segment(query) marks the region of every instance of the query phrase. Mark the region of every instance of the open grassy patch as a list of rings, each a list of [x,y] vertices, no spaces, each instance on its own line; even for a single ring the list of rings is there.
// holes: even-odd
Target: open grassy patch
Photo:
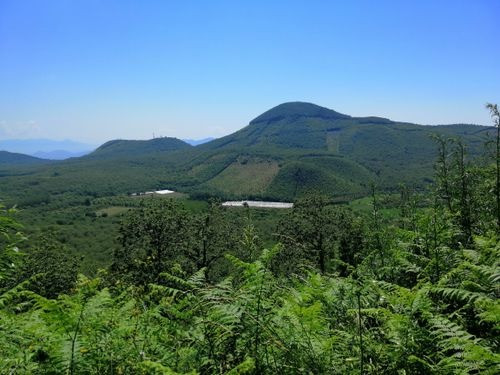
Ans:
[[[337,154],[339,153],[339,130],[330,130],[332,131],[327,131],[326,136],[326,140],[328,151]]]
[[[254,195],[263,193],[270,184],[279,171],[279,166],[277,161],[273,160],[240,158],[230,165],[214,178],[209,181],[207,185],[227,193],[244,196],[245,195]]]
[[[115,206],[111,207],[105,208],[99,210],[96,212],[97,216],[108,216],[112,217],[113,216],[117,216],[129,211],[132,208],[128,207]]]

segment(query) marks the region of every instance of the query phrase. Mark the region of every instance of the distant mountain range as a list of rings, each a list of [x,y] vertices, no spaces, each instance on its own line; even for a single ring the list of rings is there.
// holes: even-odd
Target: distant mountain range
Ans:
[[[65,140],[61,141],[44,139],[10,139],[6,140],[0,140],[0,150],[29,155],[44,159],[59,160],[63,160],[69,158],[82,156],[91,152],[96,148],[96,146],[70,140]]]
[[[191,139],[181,139],[185,142],[193,146],[197,146],[202,144],[207,143],[215,139],[216,138],[210,137],[206,138],[197,140]]]
[[[151,190],[170,189],[205,196],[215,195],[227,198],[246,198],[292,200],[312,190],[338,197],[351,197],[367,194],[372,181],[382,189],[393,190],[402,182],[417,187],[424,187],[433,180],[436,145],[431,136],[437,134],[453,138],[461,138],[467,146],[471,158],[483,153],[485,140],[492,127],[465,124],[426,126],[394,121],[378,117],[354,117],[309,103],[291,102],[273,108],[252,120],[247,126],[232,134],[195,146],[175,138],[159,138],[147,141],[114,140],[106,143],[88,155],[61,162],[39,165],[39,159],[32,160],[34,167],[10,166],[4,162],[1,167],[0,190],[15,195],[22,194],[22,186],[51,194],[77,191],[95,196]],[[15,192],[10,186],[17,186]]]
[[[80,157],[89,154],[94,150],[97,149],[97,146],[82,143],[69,140],[59,141],[44,139],[10,139],[8,140],[0,140],[0,150],[14,153],[18,153],[36,157],[37,158],[52,160],[63,160],[76,157]],[[210,137],[209,138],[199,139],[183,139],[182,141],[187,143],[192,146],[200,145],[214,140],[216,138]]]
[[[31,155],[42,159],[55,160],[63,160],[76,157],[80,157],[86,155],[92,151],[71,152],[66,150],[55,150],[46,152],[42,151],[38,151]]]

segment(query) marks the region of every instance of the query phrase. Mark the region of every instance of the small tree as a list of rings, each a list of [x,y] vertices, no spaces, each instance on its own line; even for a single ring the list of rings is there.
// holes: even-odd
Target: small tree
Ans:
[[[500,231],[500,113],[497,104],[488,103],[486,106],[490,111],[496,130],[495,141],[495,153],[496,179],[495,187],[496,207],[496,211],[497,231]]]
[[[125,278],[136,283],[146,285],[152,282],[159,282],[160,274],[165,271],[177,261],[186,253],[189,243],[189,237],[190,219],[186,211],[173,200],[160,200],[152,199],[137,210],[133,211],[121,225],[119,239],[121,247],[115,251],[111,271],[118,278]]]
[[[28,252],[20,269],[18,282],[29,280],[28,288],[38,294],[47,298],[55,298],[61,294],[68,294],[74,287],[77,281],[80,259],[59,243],[50,237],[42,237],[37,243],[37,245]]]
[[[456,143],[455,160],[457,171],[456,177],[457,179],[456,183],[458,192],[459,222],[462,232],[465,237],[465,244],[470,244],[472,241],[472,234],[473,222],[471,202],[472,198],[471,183],[471,174],[467,164],[466,155],[466,147],[462,141],[458,140]]]
[[[436,134],[432,136],[438,145],[438,156],[435,167],[437,182],[437,194],[446,204],[446,206],[450,212],[453,212],[452,199],[452,188],[450,164],[449,157],[450,159],[450,153],[448,147],[452,141]]]
[[[185,256],[195,272],[203,268],[207,268],[205,275],[209,280],[216,272],[216,265],[224,256],[224,254],[233,250],[237,247],[237,232],[236,227],[228,218],[225,208],[217,201],[211,201],[208,210],[197,215],[192,219],[190,229],[190,244],[186,250]]]
[[[21,226],[10,215],[15,211],[5,209],[3,205],[0,204],[0,292],[9,287],[15,279],[18,271],[19,259],[21,255],[17,247],[17,244],[24,239],[19,230]]]
[[[328,199],[320,195],[311,195],[297,201],[290,214],[280,221],[278,228],[278,235],[279,239],[284,245],[284,250],[278,260],[280,268],[287,267],[289,272],[302,259],[307,259],[317,266],[322,273],[326,272],[328,259],[330,255],[334,253],[335,234],[331,212],[331,206],[328,205]]]
[[[252,220],[250,208],[248,206],[245,201],[246,218],[242,228],[241,238],[239,242],[238,251],[238,257],[243,260],[252,262],[256,260],[258,256],[263,245],[261,239],[255,226]]]
[[[349,265],[355,265],[358,260],[358,255],[362,246],[362,228],[351,213],[339,207],[334,206],[325,196],[317,195],[310,195],[297,202],[291,212],[280,221],[277,232],[279,240],[285,246],[282,252],[277,258],[277,268],[286,272],[293,271],[297,264],[304,260],[310,261],[323,273],[329,271],[338,270],[345,275],[348,271]]]

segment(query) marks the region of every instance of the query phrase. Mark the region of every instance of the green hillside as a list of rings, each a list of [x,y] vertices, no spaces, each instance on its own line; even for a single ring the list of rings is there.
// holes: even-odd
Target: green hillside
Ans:
[[[479,155],[486,138],[489,127],[470,125],[426,126],[397,122],[377,117],[352,117],[309,103],[293,102],[282,104],[262,114],[241,130],[198,147],[190,160],[179,166],[190,178],[193,191],[206,191],[234,197],[257,197],[279,199],[294,199],[311,190],[319,190],[337,196],[350,197],[366,193],[368,187],[372,181],[385,189],[395,188],[395,180],[419,187],[425,186],[433,176],[433,164],[436,153],[436,145],[430,136],[437,134],[452,138],[461,138],[468,146],[471,157]],[[237,192],[234,188],[234,181],[240,181],[245,174],[249,176],[246,184]],[[278,171],[269,171],[266,164],[258,160],[267,160],[268,165],[279,165]],[[265,183],[255,184],[255,175],[260,175]],[[243,164],[238,161],[242,159],[247,161]]]
[[[178,179],[175,173],[176,165],[166,160],[169,154],[178,150],[188,150],[193,147],[175,138],[158,138],[153,140],[143,141],[132,141],[118,140],[107,142],[91,154],[83,157],[65,160],[42,165],[16,165],[10,164],[3,169],[0,163],[0,189],[2,193],[0,199],[12,204],[17,204],[23,207],[46,204],[54,200],[59,201],[73,202],[77,204],[84,202],[88,198],[111,196],[122,193],[128,194],[145,191],[172,187],[172,183]]]
[[[11,166],[29,165],[36,164],[40,164],[47,163],[50,161],[42,159],[23,154],[15,153],[4,151],[0,151],[0,167]]]
[[[440,134],[447,138],[461,138],[468,147],[469,156],[474,157],[480,154],[488,133],[492,128],[474,125],[457,125],[425,126],[399,122],[377,117],[352,117],[309,103],[293,102],[279,105],[254,119],[247,126],[232,134],[195,147],[174,138],[160,138],[147,141],[134,141],[118,140],[107,142],[90,155],[47,165],[20,166],[1,173],[0,186],[4,199],[18,203],[26,201],[36,204],[41,198],[29,199],[30,194],[41,197],[44,202],[50,197],[70,196],[78,201],[83,197],[96,197],[167,188],[202,197],[214,195],[224,198],[245,198],[294,200],[312,190],[318,190],[335,197],[349,200],[366,194],[372,182],[385,190],[394,190],[400,182],[419,188],[425,187],[433,178],[433,165],[436,155],[436,145],[431,135]]]
[[[123,158],[129,158],[140,157],[149,154],[161,152],[167,152],[177,150],[186,149],[192,147],[187,143],[176,138],[166,137],[162,137],[149,140],[114,140],[107,142],[98,148],[93,152],[84,158],[100,159]]]

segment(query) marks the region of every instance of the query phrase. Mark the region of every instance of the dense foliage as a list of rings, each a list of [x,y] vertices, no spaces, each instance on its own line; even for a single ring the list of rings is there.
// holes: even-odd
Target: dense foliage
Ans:
[[[402,185],[400,197],[380,197],[373,186],[369,211],[352,210],[324,195],[310,194],[297,201],[293,209],[274,218],[274,228],[255,211],[241,208],[239,216],[213,200],[195,209],[186,207],[179,200],[114,198],[115,209],[123,208],[111,265],[92,278],[77,273],[79,259],[48,233],[24,252],[26,241],[15,219],[15,211],[0,209],[0,374],[368,374],[496,374],[500,372],[500,268],[499,173],[498,152],[490,153],[492,158],[472,163],[467,154],[467,147],[460,141],[437,137],[436,183],[432,192],[417,193]],[[102,210],[91,219],[106,218],[110,211]],[[275,234],[273,245],[269,245],[268,230]]]
[[[272,261],[283,249],[280,245],[265,251],[253,262],[244,262],[232,256],[227,257],[235,269],[230,275],[213,284],[207,283],[204,268],[189,276],[174,266],[145,288],[131,284],[107,284],[102,277],[91,280],[81,276],[72,293],[50,300],[31,291],[29,280],[1,294],[1,373],[197,373],[369,373],[373,372],[422,374],[429,373],[494,373],[498,372],[499,274],[498,263],[500,249],[497,236],[476,237],[473,249],[452,249],[442,242],[427,255],[424,249],[425,239],[414,232],[404,232],[388,251],[385,275],[378,276],[377,256],[367,256],[347,278],[333,273],[320,273],[315,267],[308,267],[284,280],[273,272]],[[441,258],[438,274],[432,256],[437,250]],[[428,218],[423,217],[419,225],[426,226]],[[440,230],[441,239],[448,236]]]

